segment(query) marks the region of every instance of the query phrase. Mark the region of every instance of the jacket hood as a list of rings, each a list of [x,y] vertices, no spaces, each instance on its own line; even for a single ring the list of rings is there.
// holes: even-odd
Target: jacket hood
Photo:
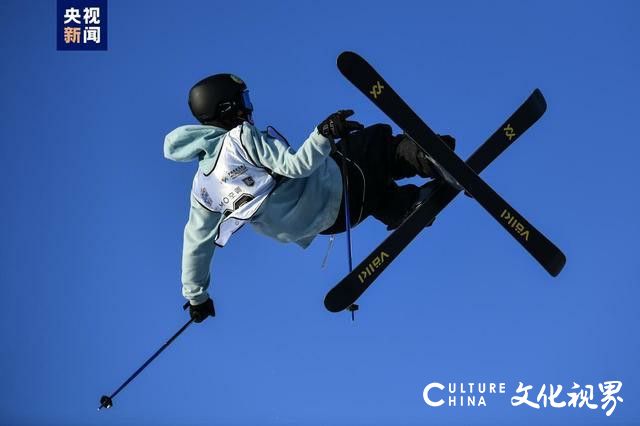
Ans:
[[[221,146],[222,137],[228,131],[217,127],[201,125],[185,125],[177,128],[166,135],[164,143],[164,157],[173,161],[184,162],[198,160],[200,168],[207,172],[212,168],[219,153]]]

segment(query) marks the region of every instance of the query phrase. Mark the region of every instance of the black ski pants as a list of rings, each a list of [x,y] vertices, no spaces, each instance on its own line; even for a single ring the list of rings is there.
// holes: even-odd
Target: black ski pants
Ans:
[[[347,170],[349,185],[350,224],[354,226],[371,216],[388,225],[402,218],[418,200],[419,188],[411,184],[399,186],[395,180],[416,176],[433,177],[430,166],[415,144],[402,136],[393,136],[391,126],[383,124],[376,124],[354,133],[337,144],[339,150],[331,155],[342,171],[343,154],[347,159]],[[334,234],[346,231],[344,196],[338,217],[332,226],[320,233],[324,234]]]

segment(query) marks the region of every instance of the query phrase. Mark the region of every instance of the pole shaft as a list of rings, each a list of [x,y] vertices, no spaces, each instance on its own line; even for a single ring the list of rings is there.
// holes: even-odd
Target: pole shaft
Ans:
[[[347,147],[348,143],[346,137],[343,137],[341,146],[342,162],[343,188],[345,215],[345,224],[347,239],[347,244],[348,260],[349,272],[351,272],[353,268],[352,263],[352,250],[351,227],[350,200],[350,193],[347,162]]]
[[[169,339],[139,368],[109,397],[113,398],[122,390],[133,380],[163,351],[185,330],[190,326],[194,319],[191,319],[186,323]]]

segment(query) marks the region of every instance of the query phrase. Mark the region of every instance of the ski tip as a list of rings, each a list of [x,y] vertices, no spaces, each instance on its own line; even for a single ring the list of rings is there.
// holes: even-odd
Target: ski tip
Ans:
[[[337,313],[345,309],[344,306],[338,305],[328,293],[324,300],[324,305],[326,309],[330,312],[335,313]]]
[[[358,54],[352,51],[344,51],[340,53],[337,59],[337,66],[341,71],[345,70],[357,60],[362,58]]]
[[[346,309],[354,303],[360,294],[356,289],[343,282],[341,282],[329,291],[326,295],[324,301],[324,306],[329,312],[336,313],[340,312]]]
[[[531,96],[535,100],[539,107],[541,111],[541,112],[545,112],[547,109],[547,104],[546,100],[544,96],[539,88],[536,88],[533,92]]]
[[[345,309],[343,309],[333,305],[327,304],[326,299],[324,305],[327,310],[332,313],[338,313]]]
[[[560,252],[556,256],[552,262],[548,265],[547,270],[552,277],[556,277],[563,269],[566,263],[566,258],[564,254]]]
[[[351,57],[351,58],[359,56],[358,54],[352,51],[344,51],[340,53],[338,57],[338,61],[347,59]]]

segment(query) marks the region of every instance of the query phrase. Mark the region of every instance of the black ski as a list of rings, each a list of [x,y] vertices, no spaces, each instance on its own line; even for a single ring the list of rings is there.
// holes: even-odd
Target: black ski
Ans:
[[[442,181],[434,190],[430,197],[350,273],[341,280],[326,296],[324,302],[326,308],[332,312],[342,311],[354,303],[384,270],[423,229],[432,220],[455,198],[460,191]],[[541,92],[537,88],[520,107],[467,159],[466,164],[477,173],[481,172],[513,143],[546,112],[546,102]]]
[[[370,64],[354,52],[343,52],[338,58],[338,67],[343,75],[374,103],[414,140],[437,166],[445,171],[456,181],[506,230],[554,277],[562,270],[566,261],[564,254],[548,239],[511,206],[475,173],[473,169],[448,148],[440,139],[404,101]]]

